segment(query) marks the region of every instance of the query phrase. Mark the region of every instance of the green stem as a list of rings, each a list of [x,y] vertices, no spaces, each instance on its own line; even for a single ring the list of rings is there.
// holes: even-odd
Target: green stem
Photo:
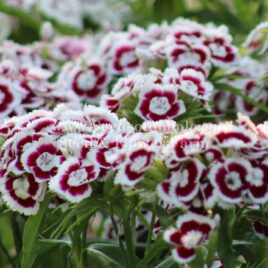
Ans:
[[[21,234],[17,221],[16,215],[17,214],[13,213],[11,215],[11,221],[13,236],[16,252],[17,257],[20,253],[22,248],[22,238]]]
[[[129,265],[128,262],[128,258],[126,252],[126,250],[119,233],[116,221],[114,217],[114,212],[113,205],[114,204],[110,203],[110,217],[112,222],[113,228],[115,232],[119,245],[120,249],[121,248],[125,262],[128,268]]]
[[[87,240],[87,234],[88,222],[86,221],[85,223],[81,224],[72,232],[70,236],[72,241],[72,253],[71,257],[73,266],[75,268],[87,268],[87,260],[86,256],[85,251]]]
[[[129,211],[124,210],[123,224],[125,237],[126,242],[127,252],[129,263],[129,268],[135,268],[135,250],[133,238],[133,233],[135,226],[135,216],[134,212],[132,215],[133,209],[134,208],[130,207]],[[133,225],[133,218],[134,220],[134,228]]]
[[[149,231],[148,229],[148,233],[146,245],[145,255],[147,254],[150,248],[152,238],[153,230],[155,222],[156,217],[155,216],[155,207],[154,207],[152,216]]]
[[[10,265],[14,268],[16,267],[15,262],[14,264],[14,259],[9,255],[8,251],[2,243],[0,243],[0,248],[3,252],[5,256],[6,256],[8,260]]]
[[[73,268],[86,268],[86,266],[84,264],[82,254],[81,245],[80,241],[79,241],[81,237],[77,237],[77,234],[75,233],[71,236],[72,242],[72,254],[71,256]]]

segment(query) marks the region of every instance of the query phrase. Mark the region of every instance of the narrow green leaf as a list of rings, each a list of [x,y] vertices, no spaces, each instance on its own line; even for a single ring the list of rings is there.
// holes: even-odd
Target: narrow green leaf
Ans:
[[[159,236],[155,241],[153,245],[144,258],[140,262],[137,266],[137,268],[147,268],[152,261],[157,257],[165,250],[170,247],[166,243],[161,236]]]
[[[154,268],[168,268],[172,266],[174,263],[175,265],[175,262],[172,256],[169,257],[163,261],[158,265]]]
[[[41,228],[46,211],[48,206],[51,199],[51,195],[49,194],[48,194],[43,202],[41,203],[40,208],[37,214],[28,218],[25,225],[23,235],[23,242],[22,255],[21,268],[29,268],[33,267],[33,264],[37,256],[37,252],[38,236],[40,233]]]
[[[207,256],[207,265],[208,267],[212,267],[213,261],[214,261],[217,248],[217,241],[218,237],[216,232],[213,232],[210,236],[207,246],[208,253]]]
[[[122,251],[118,244],[98,243],[94,243],[89,246],[87,250],[92,251],[92,250],[97,251],[106,256],[114,263],[120,266],[124,267],[125,264]]]
[[[88,263],[90,263],[90,267],[93,268],[105,267],[106,268],[121,268],[125,267],[121,265],[109,256],[107,255],[103,252],[93,248],[88,248],[87,251],[87,255]]]

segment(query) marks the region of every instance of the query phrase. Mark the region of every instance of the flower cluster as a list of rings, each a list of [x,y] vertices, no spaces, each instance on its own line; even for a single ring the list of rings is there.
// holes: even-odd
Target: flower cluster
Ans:
[[[179,97],[185,94],[190,98],[194,98],[203,103],[207,102],[211,95],[213,88],[212,84],[206,81],[206,79],[203,73],[194,69],[185,69],[179,73],[175,68],[167,68],[164,73],[156,69],[150,69],[148,74],[143,75],[139,74],[133,74],[123,78],[119,79],[113,88],[110,94],[103,95],[101,99],[101,105],[106,108],[112,111],[117,111],[127,98],[133,99],[138,95],[138,100],[134,113],[144,120],[151,120],[156,121],[166,119],[173,119],[186,112],[186,107],[183,100]]]
[[[11,116],[24,114],[34,109],[43,108],[48,109],[55,106],[56,102],[65,103],[73,107],[79,108],[80,106],[79,102],[75,94],[70,91],[68,92],[54,84],[48,81],[52,74],[52,73],[41,68],[26,65],[19,67],[15,63],[14,61],[9,60],[5,60],[0,63],[0,72],[1,76],[0,83],[0,118],[3,118]]]
[[[268,128],[266,123],[257,125],[253,124],[248,117],[239,115],[237,124],[233,124],[229,122],[217,124],[204,124],[182,132],[171,138],[167,145],[163,146],[163,155],[164,161],[169,170],[169,175],[166,181],[165,181],[158,186],[158,191],[162,199],[179,207],[188,207],[190,210],[201,213],[206,213],[207,208],[213,208],[216,204],[224,208],[227,208],[234,204],[261,204],[267,202],[268,198],[268,182],[266,176],[268,166],[267,157],[268,151],[267,134]]]
[[[177,19],[170,26],[165,23],[159,25],[153,24],[147,30],[133,25],[129,26],[128,31],[122,32],[112,33],[102,39],[100,49],[110,62],[112,67],[112,71],[118,74],[125,74],[136,69],[143,68],[149,64],[157,64],[161,63],[174,68],[180,71],[187,68],[191,68],[204,73],[207,77],[212,66],[223,67],[223,68],[235,63],[238,58],[238,53],[237,48],[232,45],[232,37],[229,35],[228,30],[225,26],[216,27],[212,25],[203,25],[184,19]]]
[[[92,190],[91,183],[96,180],[102,180],[117,170],[115,182],[131,186],[142,179],[145,171],[151,164],[156,154],[156,145],[161,137],[152,134],[134,133],[133,127],[124,119],[118,119],[116,115],[102,108],[97,108],[93,106],[88,106],[79,111],[72,111],[63,106],[59,106],[53,111],[38,110],[23,116],[4,121],[1,127],[1,135],[5,140],[2,146],[1,155],[1,190],[3,198],[11,209],[29,215],[38,212],[39,202],[43,199],[46,188],[56,193],[62,198],[72,202],[78,202],[90,196]]]
[[[194,248],[206,240],[209,234],[213,229],[210,223],[209,211],[217,207],[227,209],[238,204],[242,207],[246,207],[250,205],[258,205],[266,203],[268,199],[268,182],[266,174],[268,170],[268,127],[267,123],[256,125],[246,116],[239,115],[237,124],[227,123],[201,125],[177,134],[171,138],[167,144],[162,148],[163,160],[169,171],[167,179],[160,183],[157,188],[160,199],[180,209],[189,211],[191,216],[185,216],[185,228],[183,227],[184,217],[178,219],[177,228],[165,232],[166,240],[179,246],[173,253],[176,259],[181,263],[191,261],[195,254]],[[260,222],[254,222],[253,227],[258,236],[266,238],[267,226]],[[207,224],[206,228],[202,226],[203,220]]]
[[[235,88],[248,98],[252,99],[257,103],[264,105],[268,99],[268,93],[266,84],[263,78],[266,74],[266,64],[249,56],[240,56],[237,48],[233,45],[231,36],[225,26],[203,25],[184,19],[177,19],[173,23],[152,24],[146,29],[131,24],[126,31],[110,32],[104,35],[88,35],[77,37],[57,36],[53,28],[49,23],[45,23],[42,28],[41,35],[44,40],[27,46],[5,41],[0,49],[1,60],[12,60],[16,66],[17,72],[26,65],[38,67],[52,73],[46,80],[53,76],[55,91],[65,90],[71,95],[75,95],[83,102],[97,104],[101,98],[101,104],[113,111],[117,111],[126,97],[137,91],[139,95],[139,102],[134,113],[144,119],[154,120],[175,118],[188,110],[180,98],[181,92],[199,100],[203,103],[210,101],[215,114],[224,114],[228,111],[240,112],[250,116],[258,113],[259,108],[247,102],[244,98],[225,91],[223,85]],[[258,28],[249,36],[249,40],[256,36],[258,32]],[[160,107],[159,111],[155,111],[155,107]],[[54,1],[46,1],[48,5]]]
[[[67,63],[62,69],[60,74],[58,78],[58,83],[64,85],[64,86],[68,92],[72,92],[79,97],[80,101],[86,101],[89,103],[98,103],[99,98],[102,94],[107,93],[108,87],[112,77],[104,61],[99,58],[92,59],[88,62],[81,60],[75,63],[71,62]]]
[[[44,24],[41,33],[42,41],[29,45],[21,45],[11,42],[4,42],[0,48],[0,187],[1,199],[11,210],[27,215],[35,215],[48,191],[64,203],[78,203],[90,197],[101,196],[110,183],[122,198],[137,199],[139,212],[133,219],[132,226],[138,234],[137,239],[144,238],[149,230],[148,242],[159,236],[173,247],[172,253],[177,263],[188,263],[195,259],[197,247],[204,246],[221,224],[219,214],[237,205],[241,208],[261,207],[268,199],[268,122],[256,124],[248,117],[268,109],[265,105],[268,101],[267,66],[255,53],[264,53],[267,49],[266,36],[262,33],[267,27],[266,23],[258,26],[249,36],[244,45],[248,56],[241,56],[225,26],[203,25],[181,18],[171,23],[153,24],[145,29],[131,24],[126,30],[78,37],[56,36],[51,24]],[[69,25],[80,28],[82,23],[81,12],[77,0],[59,1],[10,1],[9,5],[23,4],[26,11],[34,7],[41,7],[45,15],[65,23],[68,18]],[[113,224],[122,224],[119,212],[114,218],[107,220],[105,236],[109,239],[124,236],[120,229],[115,230]],[[257,217],[250,222],[256,235],[261,238],[268,238],[268,224]],[[237,122],[221,122],[219,115],[228,117],[229,112],[239,112]],[[176,124],[184,122],[195,125],[179,131]],[[161,213],[156,214],[157,209],[164,211],[169,219],[163,222]],[[154,203],[154,208],[144,205],[145,201]],[[223,267],[220,260],[214,263],[214,267]],[[105,205],[113,206],[104,196]],[[96,9],[102,5],[93,1]],[[108,214],[114,212],[110,206]]]
[[[255,115],[260,109],[245,101],[245,99],[225,91],[220,85],[224,84],[238,89],[242,94],[261,104],[266,104],[268,97],[265,81],[260,81],[266,73],[266,64],[249,56],[240,56],[238,50],[232,43],[232,38],[225,26],[216,27],[212,25],[203,25],[184,19],[177,19],[170,25],[165,23],[158,25],[154,24],[144,29],[131,24],[125,32],[111,32],[105,36],[91,39],[92,48],[85,50],[87,56],[92,55],[99,58],[107,76],[113,81],[117,81],[113,87],[111,93],[103,96],[102,103],[114,111],[119,108],[124,98],[137,88],[136,82],[146,81],[146,85],[140,85],[139,91],[143,94],[145,89],[152,87],[150,83],[158,84],[157,91],[163,91],[160,85],[172,84],[188,94],[203,100],[213,100],[213,111],[218,114],[231,110],[249,115]],[[101,91],[105,94],[110,84],[108,80],[101,86],[107,89]],[[210,79],[217,82],[215,91],[210,83]],[[174,103],[164,101],[165,110]],[[71,89],[74,78],[69,80],[67,87]],[[217,69],[224,75],[217,76]],[[137,77],[148,72],[150,73],[144,77]],[[72,72],[70,65],[65,70]],[[152,66],[158,70],[147,70]],[[89,64],[83,60],[85,68]],[[175,118],[174,113],[167,118]],[[98,76],[91,80],[97,81]],[[162,97],[161,92],[156,93]],[[162,74],[159,69],[164,69]],[[118,81],[118,77],[123,76]],[[84,95],[79,92],[79,96]],[[147,115],[146,119],[151,118]]]

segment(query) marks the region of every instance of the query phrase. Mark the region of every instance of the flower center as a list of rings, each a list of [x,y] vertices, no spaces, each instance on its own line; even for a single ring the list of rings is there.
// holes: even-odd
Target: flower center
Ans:
[[[211,43],[213,44],[209,44],[211,45],[209,46],[213,53],[211,53],[220,57],[225,57],[226,53],[225,47],[220,45],[218,45],[214,43]]]
[[[235,190],[241,187],[242,184],[240,178],[239,174],[235,172],[231,172],[226,176],[225,181],[226,185],[227,183],[228,188],[232,189],[230,190]]]
[[[134,161],[131,164],[130,169],[135,172],[142,172],[145,167],[147,163],[147,157],[145,156],[138,156],[140,157],[136,157]]]
[[[85,169],[83,168],[78,170],[77,170],[70,173],[68,181],[68,184],[71,186],[79,186],[87,183],[88,182],[87,177],[87,173]]]
[[[119,160],[121,155],[120,150],[118,147],[114,147],[108,150],[104,153],[105,157],[105,158],[107,162],[112,164]]]
[[[96,77],[93,71],[91,70],[87,70],[79,75],[77,81],[79,88],[80,89],[86,91],[93,88],[95,86],[96,82]]]
[[[196,84],[189,80],[185,80],[187,81],[182,81],[182,86],[184,90],[188,93],[192,95],[194,94],[194,95],[198,92],[198,88]]]
[[[163,115],[167,113],[170,110],[171,106],[169,103],[168,99],[165,97],[155,97],[150,101],[149,110],[155,114],[159,115]]]
[[[43,171],[49,171],[55,166],[54,163],[54,155],[51,154],[47,152],[42,153],[37,159],[36,162],[38,166]]]
[[[181,175],[179,182],[180,186],[183,187],[187,185],[188,183],[188,178],[189,174],[188,170],[184,170]]]
[[[183,53],[180,57],[179,62],[185,63],[183,62],[190,63],[195,63],[200,61],[201,59],[199,55],[195,53],[189,52],[187,52]]]
[[[28,179],[24,178],[19,179],[15,180],[13,185],[16,196],[17,196],[22,199],[27,199],[30,195],[28,194],[28,190],[30,185],[29,184]]]
[[[192,230],[192,231],[187,232],[181,239],[183,245],[188,248],[194,248],[201,242],[202,238],[202,234],[201,232]]]
[[[134,51],[132,52],[125,53],[121,56],[120,60],[120,64],[123,66],[126,66],[131,63],[135,61],[137,60],[135,59],[137,59]]]

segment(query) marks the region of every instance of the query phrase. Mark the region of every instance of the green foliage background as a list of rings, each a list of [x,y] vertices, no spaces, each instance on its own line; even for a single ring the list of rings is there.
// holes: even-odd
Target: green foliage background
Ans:
[[[132,11],[131,15],[124,18],[124,25],[126,26],[130,23],[134,23],[145,27],[153,22],[160,23],[164,20],[170,22],[179,16],[195,20],[202,23],[212,22],[218,25],[222,24],[226,24],[235,38],[237,42],[243,41],[245,36],[259,23],[268,19],[268,0],[109,0],[121,2],[128,4]],[[26,12],[13,8],[9,7],[5,4],[5,0],[0,0],[0,11],[4,12],[18,18],[21,26],[12,33],[11,38],[18,42],[24,43],[38,40],[39,36],[39,28],[43,20],[48,20],[36,12]],[[64,34],[77,35],[97,30],[98,26],[91,22],[90,18],[86,18],[84,22],[85,28],[84,30],[73,29],[55,22],[53,22],[58,31]]]

